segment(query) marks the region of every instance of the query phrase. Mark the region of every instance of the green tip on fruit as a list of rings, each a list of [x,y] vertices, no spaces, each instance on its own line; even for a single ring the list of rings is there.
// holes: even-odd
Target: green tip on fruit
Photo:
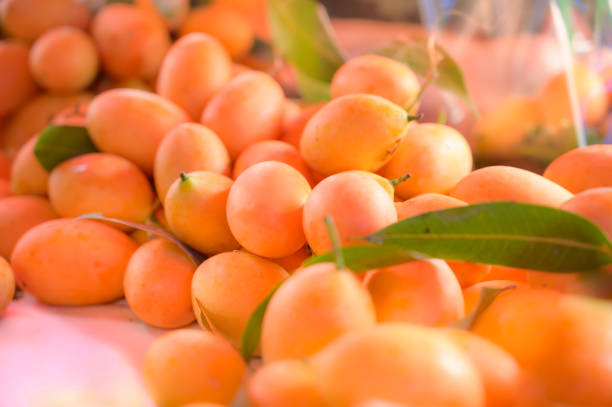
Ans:
[[[405,181],[411,177],[411,173],[410,175],[409,173],[405,175],[395,179],[389,181],[392,186],[394,187],[399,184]]]
[[[185,172],[181,172],[180,174],[180,178],[181,182],[184,182],[188,180],[189,178],[189,177]]]
[[[423,117],[423,113],[419,113],[415,115],[409,114],[408,112],[407,116],[407,120],[408,122],[418,120],[422,118]]]
[[[345,262],[341,248],[339,236],[335,223],[332,217],[328,215],[325,219],[326,226],[332,243],[332,250],[334,254],[336,266],[337,270],[341,270],[345,268]]]

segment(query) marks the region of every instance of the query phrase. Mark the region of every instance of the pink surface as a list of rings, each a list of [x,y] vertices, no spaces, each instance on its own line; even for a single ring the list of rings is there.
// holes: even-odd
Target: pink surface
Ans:
[[[141,322],[133,315],[124,300],[107,305],[84,307],[54,307],[41,304],[27,295],[11,303],[0,319],[0,407],[155,407],[147,394],[142,381],[141,368],[147,348],[154,338],[167,331],[150,327]]]

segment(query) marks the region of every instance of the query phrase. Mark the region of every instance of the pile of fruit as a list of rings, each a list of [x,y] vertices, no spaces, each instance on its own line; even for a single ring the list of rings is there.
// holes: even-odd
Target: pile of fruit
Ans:
[[[474,169],[471,148],[459,131],[440,123],[419,123],[420,81],[409,67],[385,56],[363,55],[346,61],[331,79],[331,101],[308,105],[288,98],[275,77],[258,69],[250,52],[256,28],[240,10],[221,1],[191,10],[179,1],[173,20],[158,13],[150,1],[106,5],[94,13],[77,0],[3,0],[0,4],[4,37],[0,46],[0,311],[10,305],[16,287],[46,304],[81,307],[125,298],[135,316],[149,325],[172,330],[155,341],[147,353],[143,373],[150,395],[160,407],[250,406],[255,407],[483,407],[612,406],[612,305],[605,300],[612,269],[612,144],[576,148],[554,160],[542,175],[506,165]],[[515,250],[525,228],[542,229],[538,218],[498,218],[506,240],[496,253],[484,253],[476,241],[469,255],[429,256],[445,238],[472,239],[477,233],[442,234],[453,218],[461,224],[492,200],[531,204],[519,208],[557,215],[571,223],[550,224],[551,237],[536,237],[525,244],[553,245],[538,258]],[[401,241],[428,240],[410,252],[376,244],[375,233],[415,222],[427,222],[423,233],[400,235]],[[562,248],[587,251],[588,276]],[[390,251],[386,264],[360,254],[379,247]],[[498,254],[506,259],[493,265],[481,260]],[[549,272],[548,258],[567,273]]]

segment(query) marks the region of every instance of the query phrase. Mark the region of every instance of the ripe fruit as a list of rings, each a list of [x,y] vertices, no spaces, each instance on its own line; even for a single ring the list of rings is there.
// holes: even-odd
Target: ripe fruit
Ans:
[[[600,144],[574,149],[556,158],[546,169],[543,176],[564,187],[573,193],[578,193],[588,189],[600,187],[611,187],[612,185],[612,154],[612,145]]]
[[[573,196],[569,191],[539,175],[519,168],[504,166],[491,166],[478,169],[463,178],[450,193],[451,196],[471,204],[480,202],[497,201],[513,201],[558,207]]]
[[[1,4],[2,24],[4,30],[13,37],[30,42],[34,40],[39,36],[48,31],[56,27],[63,26],[70,26],[82,29],[86,29],[91,19],[91,13],[85,4],[77,0],[6,0]]]
[[[164,58],[157,80],[157,91],[160,95],[182,107],[194,120],[199,120],[204,107],[211,97],[216,93],[231,79],[231,61],[223,47],[215,38],[201,33],[195,33],[183,37],[173,44]]]
[[[206,329],[206,322],[210,324],[213,332],[220,334],[236,348],[240,347],[240,341],[247,322],[254,310],[276,285],[288,276],[287,272],[277,264],[244,251],[233,251],[216,255],[204,261],[197,269],[193,277],[191,288],[194,311],[201,326]],[[206,321],[202,321],[202,312],[205,312]]]
[[[92,39],[84,32],[72,27],[58,27],[44,34],[33,44],[29,57],[29,67],[38,84],[52,92],[75,92],[86,88],[94,79],[98,71],[99,64],[97,51]]]
[[[190,259],[180,248],[170,241],[158,238],[145,243],[133,253],[127,265],[123,282],[126,299],[132,311],[141,319],[151,325],[162,328],[176,328],[187,325],[195,319],[191,303],[191,281],[196,267]]]
[[[337,270],[333,263],[319,263],[299,270],[280,286],[269,302],[263,321],[261,337],[262,356],[265,363],[283,359],[301,358],[312,355],[337,338],[351,331],[363,329],[374,325],[376,321],[375,310],[368,293],[353,273],[347,270]]]
[[[319,388],[317,373],[308,360],[282,360],[265,365],[254,373],[247,383],[246,389],[249,402],[251,407],[324,407],[328,406]]]
[[[237,241],[246,249],[258,255],[266,257],[282,257],[292,254],[305,244],[305,238],[302,226],[302,211],[311,189],[307,180],[294,168],[284,163],[267,161],[255,165],[247,169],[236,179],[229,192],[227,203],[227,218],[230,229]]]
[[[348,94],[364,93],[380,96],[406,109],[410,107],[410,113],[416,113],[418,109],[418,103],[416,99],[420,89],[420,83],[413,71],[404,64],[390,58],[378,55],[362,55],[351,59],[343,64],[334,74],[331,84],[331,94],[334,99]]]
[[[170,41],[167,29],[154,13],[139,7],[127,4],[112,4],[103,8],[96,16],[92,24],[91,32],[100,54],[103,67],[106,73],[118,79],[129,79],[136,78],[151,79],[156,76],[165,54],[170,46]]]
[[[155,154],[160,143],[169,131],[180,124],[189,121],[187,115],[177,106],[164,98],[148,92],[132,89],[113,89],[99,95],[91,102],[87,115],[87,126],[92,140],[101,151],[115,154],[125,157],[143,169],[148,174],[152,173]]]
[[[197,32],[209,34],[219,40],[223,45],[233,60],[238,60],[247,54],[251,48],[254,40],[254,34],[248,20],[239,13],[231,8],[219,3],[213,3],[213,4],[197,8],[190,12],[183,24],[180,30],[181,35]]]
[[[428,212],[468,205],[466,203],[458,199],[437,193],[424,193],[402,202],[396,202],[395,207],[397,212],[398,220],[402,220]]]
[[[157,405],[168,407],[180,407],[187,403],[206,402],[229,404],[240,385],[242,378],[246,371],[246,366],[237,352],[225,341],[221,338],[204,331],[192,329],[183,329],[170,332],[156,339],[147,352],[144,363],[144,380]]]
[[[11,191],[10,182],[4,179],[0,179],[0,198],[2,198],[12,195]]]
[[[203,112],[201,120],[202,124],[210,128],[219,136],[226,146],[233,160],[247,147],[258,141],[278,138],[280,134],[285,101],[285,97],[282,88],[273,78],[263,72],[250,71],[241,74],[234,78],[223,88],[210,99]]]
[[[459,320],[464,314],[464,308],[462,291],[457,279],[448,265],[443,260],[433,259],[432,260],[414,261],[390,267],[377,269],[367,273],[365,278],[364,283],[370,294],[375,307],[378,322],[408,322],[421,325],[436,326],[447,326]]]
[[[488,280],[477,283],[463,290],[464,303],[465,309],[465,315],[469,315],[478,305],[484,288],[498,289],[507,288],[525,287],[527,286],[526,282],[520,281],[496,279],[494,280]]]
[[[164,204],[165,215],[171,231],[184,242],[203,253],[212,254],[238,249],[240,246],[230,231],[226,218],[226,202],[232,183],[231,179],[223,175],[207,171],[198,171],[183,175],[173,183],[168,191]]]
[[[462,135],[450,127],[441,124],[431,123],[412,125],[402,139],[393,158],[378,172],[383,176],[390,179],[398,178],[406,174],[411,174],[410,178],[398,184],[395,188],[397,195],[405,199],[424,193],[447,193],[463,178],[472,171],[472,155],[469,145]]]
[[[99,304],[115,300],[123,295],[123,279],[126,266],[130,257],[138,246],[127,236],[116,229],[98,222],[85,220],[59,219],[40,224],[31,229],[21,237],[12,253],[11,260],[17,283],[24,290],[43,302],[55,305],[82,305]]]
[[[173,128],[162,140],[155,155],[154,168],[154,178],[156,188],[160,201],[164,202],[168,190],[174,181],[179,177],[181,172],[210,171],[229,176],[231,165],[229,155],[224,145],[217,135],[204,126],[194,123],[184,123]]]
[[[323,253],[331,249],[331,243],[324,219],[327,215],[332,217],[338,230],[342,245],[358,244],[359,240],[349,240],[353,238],[363,236],[376,231],[397,221],[397,216],[391,196],[377,180],[363,172],[357,171],[348,171],[330,176],[317,184],[309,196],[304,206],[303,215],[303,227],[307,242],[315,253]]]
[[[0,257],[0,317],[12,300],[14,296],[15,288],[15,282],[12,270],[8,262],[2,257]]]
[[[313,363],[329,404],[338,407],[349,407],[370,399],[380,399],[410,406],[463,407],[484,407],[484,394],[482,381],[477,370],[464,352],[447,337],[443,332],[408,324],[388,323],[346,334],[315,355]]]
[[[279,140],[266,140],[255,143],[248,147],[239,155],[234,164],[233,173],[233,178],[235,179],[248,168],[258,163],[265,161],[275,161],[287,164],[299,171],[312,186],[312,175],[304,160],[301,156],[299,150],[290,144]]]
[[[143,223],[150,214],[153,206],[154,196],[152,189],[145,175],[131,162],[119,156],[103,153],[91,153],[72,158],[63,162],[53,169],[49,176],[48,189],[50,202],[57,213],[63,217],[74,217],[93,212],[100,212],[106,216],[138,223]]]
[[[294,253],[284,257],[268,259],[278,264],[291,274],[292,273],[301,267],[305,260],[312,256],[312,253],[308,245],[304,245]]]
[[[38,195],[47,196],[49,174],[42,166],[34,154],[34,148],[39,136],[34,136],[20,148],[13,161],[11,173],[11,189],[13,194],[18,195]]]
[[[0,229],[2,232],[0,235],[0,256],[9,259],[17,242],[28,230],[37,225],[57,217],[48,201],[44,198],[31,196],[13,196],[0,199]]]
[[[28,54],[29,50],[26,45],[16,41],[4,40],[0,42],[0,87],[3,91],[0,95],[0,116],[5,116],[13,112],[31,96],[36,91],[36,86],[28,68]]]
[[[294,146],[298,149],[300,148],[300,143],[303,131],[312,116],[326,104],[324,103],[317,103],[304,107],[299,114],[284,125],[283,132],[280,139]]]
[[[590,220],[602,229],[607,235],[609,239],[612,239],[612,187],[600,187],[591,189],[578,193],[572,198],[561,205],[560,209],[566,210],[580,215]]]
[[[354,94],[341,97],[330,102],[313,115],[304,129],[300,143],[300,150],[306,162],[314,171],[327,175],[349,170],[377,171],[392,158],[409,124],[407,114],[401,107],[378,96],[363,94]]]

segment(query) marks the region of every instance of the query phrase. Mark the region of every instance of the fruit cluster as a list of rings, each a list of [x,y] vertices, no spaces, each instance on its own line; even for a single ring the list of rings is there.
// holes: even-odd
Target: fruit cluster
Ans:
[[[46,304],[82,306],[126,299],[135,316],[149,325],[174,330],[157,339],[146,354],[144,377],[153,399],[161,407],[227,406],[241,397],[252,407],[322,406],[329,407],[481,407],[612,406],[612,305],[588,296],[593,289],[576,274],[561,275],[490,265],[428,258],[354,274],[339,262],[301,266],[309,256],[364,242],[363,237],[398,221],[433,211],[492,201],[514,201],[560,208],[585,216],[612,238],[612,145],[598,145],[575,149],[554,160],[542,175],[505,165],[474,169],[471,149],[461,133],[441,123],[418,123],[419,80],[407,66],[383,56],[365,55],[348,60],[333,76],[330,102],[306,106],[288,98],[273,76],[235,62],[247,60],[255,28],[240,12],[221,1],[164,20],[148,1],[104,6],[94,15],[77,0],[3,0],[2,25],[11,38],[0,41],[0,232],[0,311],[9,306],[16,286]],[[47,124],[85,128],[96,151],[66,159],[49,170],[41,164],[37,146]],[[258,350],[264,365],[252,373],[240,354],[242,338],[253,313],[268,297]],[[483,288],[510,287],[464,331],[455,325],[475,309]],[[198,265],[177,241],[151,236],[146,223],[155,223],[207,258]],[[106,220],[74,219],[94,211],[102,214]],[[196,321],[203,329],[183,328]],[[172,43],[170,29],[181,35]]]

